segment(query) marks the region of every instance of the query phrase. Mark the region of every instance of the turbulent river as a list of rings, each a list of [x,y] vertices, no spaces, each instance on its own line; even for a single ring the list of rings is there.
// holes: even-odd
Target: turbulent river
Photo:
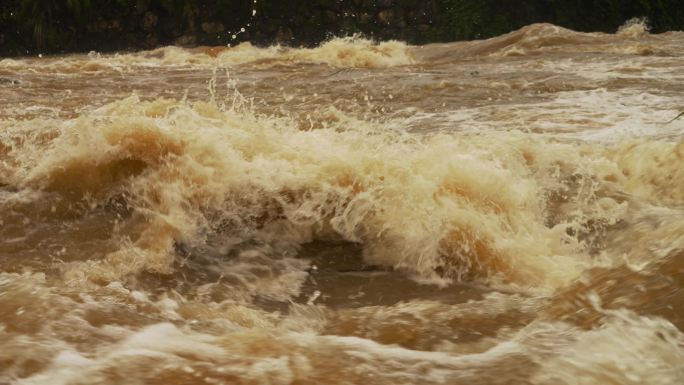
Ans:
[[[641,24],[624,27],[617,34],[580,33],[540,23],[490,40],[419,46],[354,38],[333,39],[313,49],[251,46],[183,48],[167,47],[145,52],[0,59],[0,384],[555,384],[682,384],[684,375],[684,119],[673,120],[684,108],[684,33],[649,34]]]

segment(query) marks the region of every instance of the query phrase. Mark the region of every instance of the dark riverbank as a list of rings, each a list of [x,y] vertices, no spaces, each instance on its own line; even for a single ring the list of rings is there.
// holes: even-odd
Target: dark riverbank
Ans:
[[[547,22],[580,31],[598,31],[613,32],[627,19],[644,16],[654,32],[684,29],[684,8],[679,0],[455,0],[292,0],[288,1],[254,0],[7,0],[0,3],[0,55],[7,56],[48,53],[145,49],[172,44],[185,46],[234,44],[245,41],[261,44],[314,45],[330,37],[359,33],[377,39],[398,39],[414,43],[478,39],[499,35],[532,23]]]

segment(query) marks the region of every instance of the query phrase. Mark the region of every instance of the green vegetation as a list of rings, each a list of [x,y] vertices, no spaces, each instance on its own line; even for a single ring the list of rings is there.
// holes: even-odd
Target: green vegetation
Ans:
[[[48,52],[150,48],[162,44],[206,44],[210,45],[234,43],[232,36],[242,28],[247,27],[237,40],[248,39],[257,43],[284,42],[290,44],[314,44],[333,35],[360,33],[383,39],[395,38],[417,43],[483,38],[499,35],[535,22],[548,22],[581,31],[598,31],[613,32],[626,20],[636,17],[646,17],[654,32],[684,29],[684,8],[679,0],[340,0],[259,0],[256,4],[252,0],[1,0],[0,5],[0,55]],[[256,16],[251,15],[254,7],[258,10]]]
[[[3,36],[1,41],[8,46],[0,48],[0,53],[8,48],[22,47],[40,49],[54,49],[64,43],[65,39],[76,36],[85,32],[84,28],[87,22],[100,11],[102,15],[106,15],[108,11],[115,7],[123,7],[132,1],[122,0],[98,1],[97,3],[91,0],[4,0],[0,8],[0,32]]]
[[[483,0],[479,1],[457,0],[443,0],[444,12],[441,16],[439,26],[435,33],[440,40],[450,40],[477,39],[495,36],[512,31],[526,25],[544,20],[544,17],[538,16],[539,11],[537,1],[520,2],[503,0]]]
[[[532,23],[548,22],[578,31],[593,31],[614,32],[627,20],[637,17],[645,17],[654,32],[684,29],[684,9],[680,0],[527,0],[523,1],[509,0],[441,0],[444,10],[435,36],[439,39],[452,40],[486,38],[502,34]]]

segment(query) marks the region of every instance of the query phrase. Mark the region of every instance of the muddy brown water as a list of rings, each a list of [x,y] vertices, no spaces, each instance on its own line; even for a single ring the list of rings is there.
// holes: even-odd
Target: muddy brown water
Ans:
[[[675,384],[684,382],[684,119],[670,122],[684,107],[684,32],[651,35],[638,23],[613,34],[584,34],[541,23],[490,40],[418,46],[353,38],[333,40],[313,49],[237,47],[166,48],[136,53],[0,59],[0,384]]]

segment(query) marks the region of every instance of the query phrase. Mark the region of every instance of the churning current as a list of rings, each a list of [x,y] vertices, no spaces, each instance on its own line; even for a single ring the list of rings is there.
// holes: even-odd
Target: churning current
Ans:
[[[418,46],[353,38],[333,39],[313,49],[253,46],[184,48],[170,47],[135,53],[0,59],[0,384],[299,384],[684,384],[684,119],[673,120],[684,108],[684,32],[652,35],[640,24],[627,25],[615,34],[581,33],[539,23],[490,40]]]

